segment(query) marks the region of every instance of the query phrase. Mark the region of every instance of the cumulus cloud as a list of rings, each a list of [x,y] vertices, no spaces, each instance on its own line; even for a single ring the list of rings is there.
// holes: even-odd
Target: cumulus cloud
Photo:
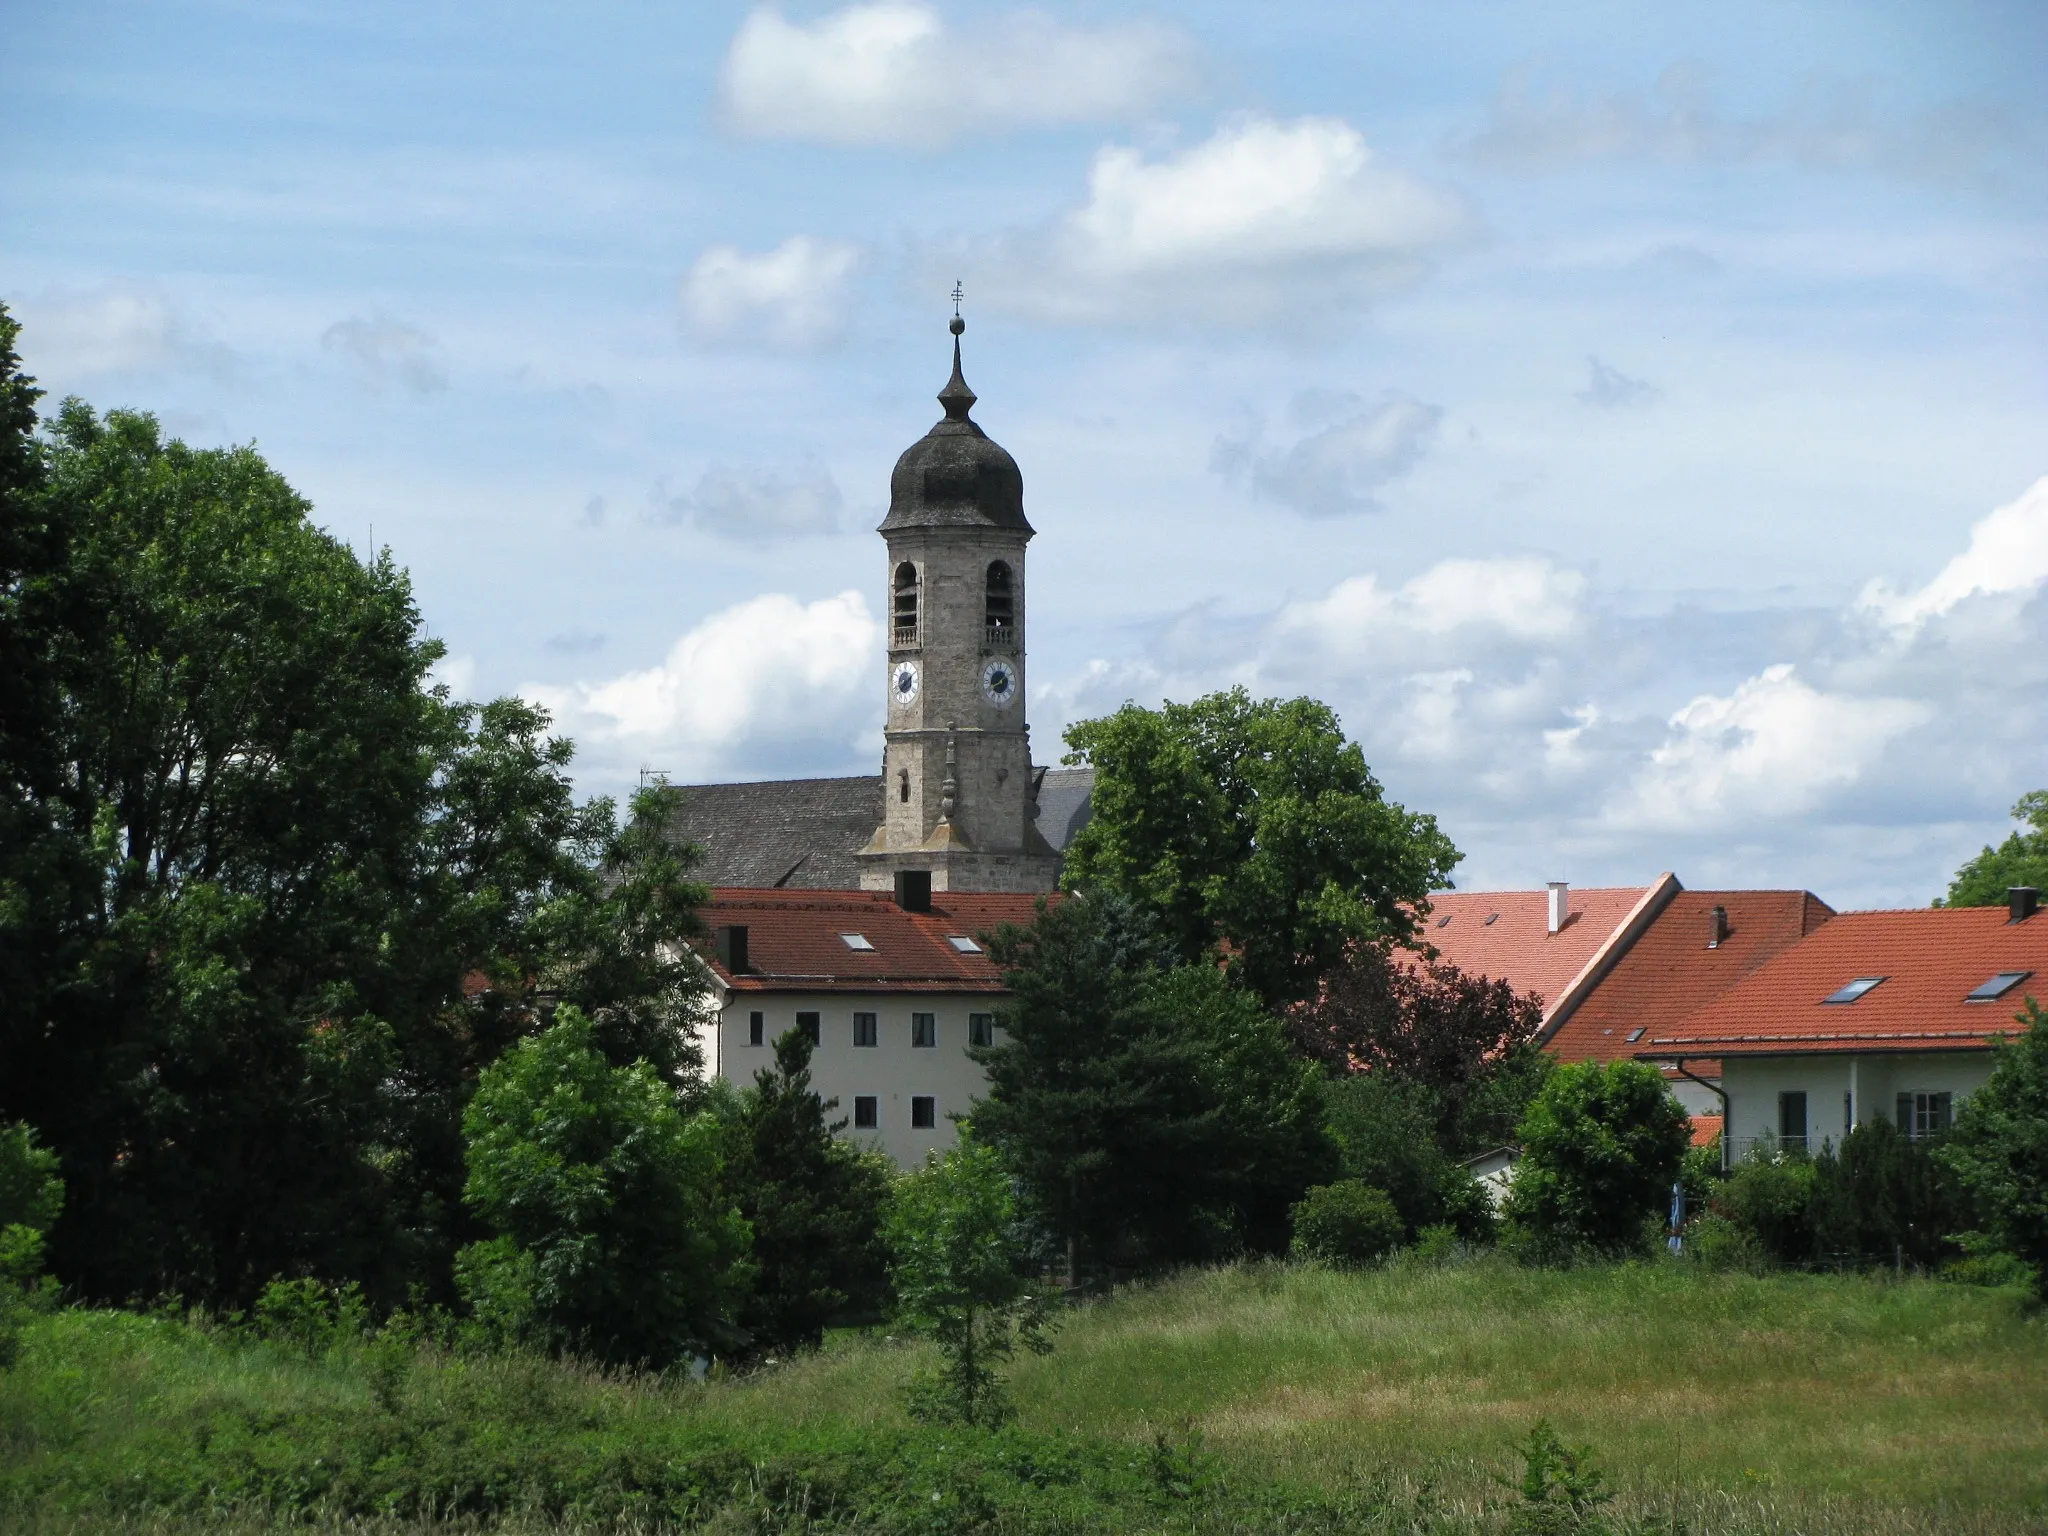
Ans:
[[[835,339],[841,330],[848,281],[860,261],[860,251],[853,245],[797,234],[769,251],[751,255],[727,244],[704,249],[682,281],[679,298],[683,323],[693,338],[706,343],[739,343],[798,350],[824,345]]]
[[[394,385],[417,396],[447,390],[449,381],[433,338],[420,329],[384,314],[368,319],[354,317],[332,324],[322,335],[323,348],[344,358],[363,385],[376,393]]]
[[[1283,638],[1312,640],[1325,652],[1359,657],[1441,655],[1437,643],[1453,635],[1468,643],[1491,638],[1527,644],[1560,642],[1580,625],[1586,580],[1581,572],[1560,568],[1540,557],[1443,560],[1395,588],[1384,588],[1372,572],[1341,580],[1325,596],[1288,603],[1274,618],[1274,631]]]
[[[152,286],[115,282],[88,289],[58,290],[31,296],[18,306],[23,323],[22,345],[29,370],[49,380],[62,382],[121,375],[197,374],[225,382],[240,369],[236,353],[218,341],[169,294]]]
[[[836,533],[844,500],[831,474],[821,465],[810,463],[789,474],[772,467],[712,467],[702,475],[692,493],[670,496],[662,484],[655,487],[653,515],[657,521],[676,523],[686,522],[731,540],[757,541]]]
[[[1211,462],[1224,474],[1247,477],[1254,493],[1315,517],[1379,510],[1378,491],[1413,467],[1435,434],[1443,414],[1440,408],[1392,393],[1370,408],[1350,414],[1281,448],[1266,450],[1256,435],[1218,441]]]
[[[1499,170],[1528,173],[1626,157],[1645,157],[1673,163],[1738,164],[1787,163],[1813,170],[1869,172],[1925,182],[1967,184],[1990,180],[2001,157],[2019,142],[2009,119],[1997,109],[1956,104],[1915,112],[1886,107],[1861,83],[1813,80],[1782,111],[1754,117],[1730,116],[1717,107],[1706,72],[1685,62],[1665,70],[1648,93],[1622,92],[1586,97],[1560,89],[1539,93],[1527,67],[1510,71],[1492,105],[1486,126],[1463,142],[1462,149],[1473,160]]]
[[[1588,356],[1588,384],[1576,397],[1583,403],[1600,408],[1623,408],[1647,405],[1660,397],[1661,391],[1647,381],[1630,376],[1606,364],[1596,356]]]
[[[1039,228],[1012,232],[980,250],[948,253],[949,264],[968,263],[985,274],[1004,305],[1040,322],[1082,324],[1198,324],[1223,328],[1277,327],[1313,333],[1426,272],[1444,250],[1470,232],[1470,217],[1456,198],[1379,163],[1357,129],[1334,117],[1280,121],[1253,116],[1229,122],[1209,138],[1177,154],[1154,160],[1129,147],[1105,147],[1092,161],[1086,199]]]
[[[1859,606],[1892,626],[1914,629],[1933,616],[1946,615],[1970,595],[2029,594],[2048,582],[2048,477],[2042,477],[2012,502],[1998,508],[1973,526],[1967,549],[1951,559],[1931,581],[1917,591],[1897,592],[1881,579],[1871,581],[1859,599]]]
[[[1090,27],[1064,25],[1034,10],[1013,11],[978,26],[952,26],[934,5],[881,0],[835,10],[808,24],[790,21],[775,7],[756,8],[744,21],[729,50],[720,81],[720,111],[729,129],[753,137],[932,148],[969,136],[1020,128],[1131,120],[1194,88],[1200,76],[1198,53],[1182,32],[1154,21],[1130,21]]]
[[[564,686],[531,686],[521,691],[554,715],[559,725],[579,742],[579,755],[600,772],[628,775],[640,764],[653,763],[683,778],[840,765],[875,729],[880,697],[880,630],[860,593],[851,590],[807,603],[785,594],[765,594],[711,615],[676,641],[661,664],[605,680]]]
[[[1656,748],[1613,814],[1621,824],[1688,829],[1728,822],[1731,817],[1780,817],[1810,811],[1827,790],[1856,782],[1896,737],[1931,720],[1936,712],[1928,702],[1899,698],[1854,696],[1819,691],[1796,677],[1794,664],[1780,663],[1743,682],[1728,696],[1700,695],[1669,718],[1669,738]]]

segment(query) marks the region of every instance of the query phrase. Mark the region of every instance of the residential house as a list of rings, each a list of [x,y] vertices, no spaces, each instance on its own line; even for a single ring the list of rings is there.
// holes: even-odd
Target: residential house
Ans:
[[[1718,1062],[1727,1127],[1723,1158],[1735,1162],[1761,1141],[1817,1150],[1871,1119],[1888,1118],[1912,1136],[1938,1134],[1951,1124],[1956,1108],[1992,1072],[1992,1040],[2021,1028],[2014,1019],[2029,996],[2048,996],[2048,918],[2040,917],[2036,892],[2017,888],[2008,907],[1855,912],[1839,914],[1762,964],[1707,1005],[1670,1022],[1652,1022],[1633,1054],[1689,1074],[1701,1063]]]

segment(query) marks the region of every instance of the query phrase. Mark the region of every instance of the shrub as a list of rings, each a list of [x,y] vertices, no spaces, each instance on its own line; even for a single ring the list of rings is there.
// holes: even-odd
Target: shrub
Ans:
[[[54,1282],[43,1278],[45,1255],[44,1235],[62,1210],[64,1194],[57,1155],[39,1146],[26,1123],[0,1126],[0,1369],[10,1366],[19,1354],[20,1326],[24,1316],[38,1301],[47,1304],[54,1295]]]
[[[614,1069],[594,1044],[592,1025],[579,1011],[565,1008],[555,1026],[515,1048],[484,1072],[464,1119],[469,1170],[465,1198],[501,1235],[458,1256],[458,1277],[474,1311],[502,1327],[522,1327],[542,1346],[590,1352],[605,1361],[665,1364],[736,1341],[729,1319],[746,1282],[746,1225],[717,1199],[717,1124],[707,1115],[684,1116],[675,1093],[646,1063]]]
[[[1364,1264],[1380,1260],[1399,1245],[1405,1230],[1400,1216],[1387,1192],[1354,1179],[1313,1188],[1293,1208],[1293,1252],[1299,1257],[1321,1259],[1338,1264]]]
[[[2038,1292],[2048,1299],[2048,1015],[2031,996],[2019,1019],[2028,1026],[2022,1036],[2000,1043],[1991,1079],[1965,1102],[1942,1159],[1957,1174],[2001,1246],[2032,1268]]]
[[[1905,1137],[1889,1120],[1877,1119],[1855,1127],[1838,1146],[1825,1149],[1814,1161],[1810,1212],[1815,1250],[1823,1256],[1844,1257],[1864,1264],[1906,1262],[1932,1268],[1953,1251],[1947,1234],[1973,1225],[1966,1194],[1929,1143]]]
[[[1494,1215],[1490,1201],[1462,1163],[1448,1155],[1437,1137],[1441,1096],[1427,1084],[1382,1070],[1327,1081],[1323,1086],[1324,1122],[1339,1150],[1344,1178],[1381,1188],[1393,1202],[1408,1235],[1439,1223],[1453,1224],[1466,1239],[1481,1240],[1490,1236]]]
[[[1753,1149],[1716,1194],[1712,1209],[1751,1238],[1763,1254],[1780,1263],[1799,1263],[1813,1257],[1813,1241],[1810,1212],[1814,1177],[1814,1163],[1802,1154],[1781,1149],[1772,1141]]]
[[[1567,1064],[1552,1072],[1521,1125],[1519,1138],[1525,1150],[1510,1189],[1506,1215],[1522,1236],[1524,1250],[1538,1257],[1561,1258],[1581,1250],[1613,1256],[1642,1249],[1649,1226],[1665,1208],[1690,1140],[1690,1121],[1653,1066],[1618,1061],[1605,1067],[1592,1063]]]
[[[1730,1218],[1710,1212],[1692,1220],[1686,1229],[1683,1256],[1692,1262],[1712,1270],[1758,1273],[1768,1266],[1771,1259],[1753,1231]]]

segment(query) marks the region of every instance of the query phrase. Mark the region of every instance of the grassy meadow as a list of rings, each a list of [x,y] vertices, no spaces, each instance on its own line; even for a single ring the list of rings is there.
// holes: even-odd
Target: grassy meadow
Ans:
[[[2048,1318],[2028,1315],[2016,1292],[1888,1277],[1712,1274],[1674,1263],[1556,1273],[1481,1262],[1354,1273],[1265,1264],[1198,1272],[1089,1304],[1067,1318],[1051,1356],[1018,1361],[1011,1377],[1020,1423],[996,1437],[907,1425],[897,1393],[926,1346],[881,1335],[836,1336],[824,1354],[705,1384],[621,1376],[529,1359],[464,1359],[386,1342],[301,1351],[155,1317],[66,1311],[33,1323],[21,1364],[0,1378],[0,1524],[39,1531],[256,1529],[289,1516],[326,1527],[561,1529],[676,1524],[736,1530],[1507,1530],[1519,1467],[1509,1445],[1546,1416],[1567,1442],[1591,1444],[1618,1498],[1608,1511],[1621,1529],[1748,1532],[2048,1531]]]

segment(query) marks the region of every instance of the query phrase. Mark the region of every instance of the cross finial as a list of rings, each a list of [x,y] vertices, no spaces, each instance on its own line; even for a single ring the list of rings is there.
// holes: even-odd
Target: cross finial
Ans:
[[[954,305],[954,313],[957,318],[960,313],[960,304],[964,297],[964,291],[960,282],[956,278],[956,283],[950,295]]]

